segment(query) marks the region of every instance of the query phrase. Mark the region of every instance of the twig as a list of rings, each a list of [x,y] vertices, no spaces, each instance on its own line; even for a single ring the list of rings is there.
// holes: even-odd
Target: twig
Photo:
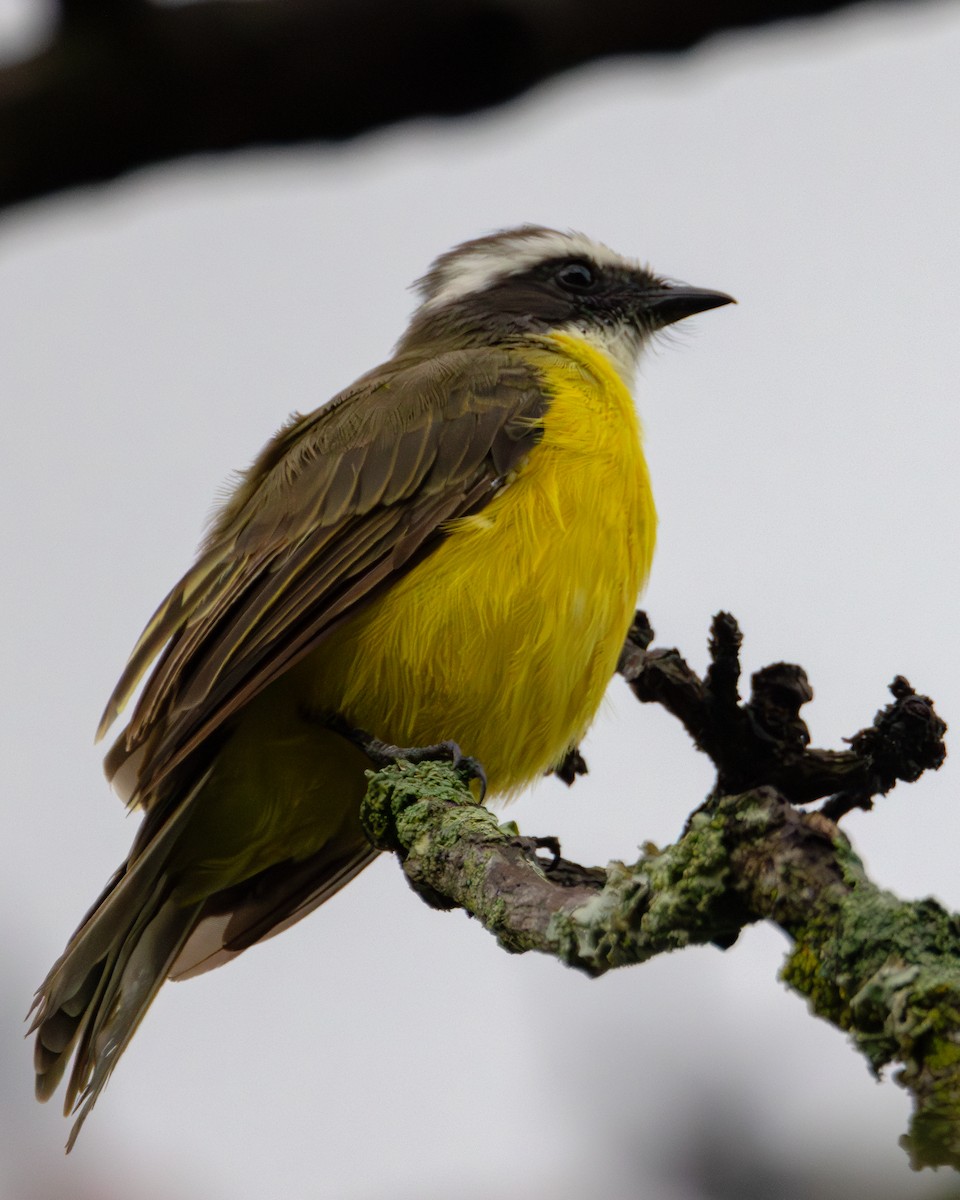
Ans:
[[[781,663],[754,674],[750,700],[738,699],[740,633],[734,618],[722,613],[712,623],[711,666],[701,681],[676,650],[651,650],[652,629],[639,613],[619,666],[640,699],[659,702],[678,717],[718,768],[717,784],[674,846],[648,851],[636,864],[589,868],[562,859],[556,838],[524,838],[475,801],[455,769],[446,762],[397,763],[372,774],[361,817],[374,845],[396,853],[411,884],[431,905],[465,908],[514,953],[537,949],[594,977],[690,944],[732,945],[743,927],[762,919],[775,923],[794,940],[782,977],[808,1001],[813,1012],[848,1033],[875,1073],[898,1062],[897,1080],[913,1096],[914,1112],[905,1145],[914,1166],[960,1165],[960,921],[931,900],[904,902],[873,885],[840,829],[823,811],[804,813],[790,802],[832,796],[831,810],[849,811],[849,797],[869,798],[942,763],[944,725],[929,702],[899,676],[891,687],[895,699],[841,753],[812,749],[798,709],[813,696],[802,668]]]
[[[722,612],[713,619],[710,642],[711,664],[702,682],[676,650],[647,650],[653,635],[645,614],[637,613],[619,669],[640,701],[659,703],[680,720],[698,746],[718,768],[713,796],[733,794],[760,786],[772,786],[794,803],[808,803],[830,796],[822,811],[834,821],[854,807],[869,808],[873,797],[888,793],[898,780],[914,782],[924,770],[940,768],[945,756],[945,723],[939,718],[929,697],[919,695],[901,675],[889,686],[895,701],[876,714],[873,725],[848,738],[849,751],[811,749],[809,733],[799,710],[814,697],[803,667],[785,663],[772,664],[752,675],[750,700],[741,704],[738,693],[740,632],[734,617]]]

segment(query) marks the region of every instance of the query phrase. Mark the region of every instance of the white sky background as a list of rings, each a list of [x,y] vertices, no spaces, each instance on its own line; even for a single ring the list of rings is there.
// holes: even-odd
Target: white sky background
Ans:
[[[410,893],[395,862],[384,858],[319,913],[219,972],[163,990],[66,1163],[57,1102],[36,1106],[21,1017],[37,984],[128,845],[135,828],[107,789],[91,739],[102,705],[151,609],[187,564],[221,480],[248,461],[291,408],[311,409],[388,353],[413,305],[406,287],[451,243],[525,220],[581,229],[675,277],[733,292],[740,305],[689,320],[646,361],[637,393],[661,516],[660,545],[645,603],[662,644],[677,644],[700,669],[711,613],[724,606],[742,621],[747,672],[781,658],[805,665],[818,695],[806,712],[817,744],[833,747],[870,720],[901,671],[960,728],[957,658],[960,254],[960,6],[947,4],[871,9],[721,41],[680,62],[631,61],[584,70],[482,119],[409,125],[347,145],[188,162],[26,208],[0,220],[0,388],[5,412],[0,493],[4,579],[0,927],[0,1198],[64,1195],[397,1200],[539,1196],[700,1200],[671,1170],[712,1118],[786,1170],[817,1157],[854,1184],[908,1198],[942,1195],[953,1177],[911,1174],[896,1141],[907,1125],[908,1099],[890,1082],[874,1085],[859,1057],[775,980],[786,942],[772,929],[750,930],[733,950],[693,949],[592,983],[546,959],[510,957],[462,914],[435,914]],[[524,832],[560,835],[567,856],[593,862],[635,857],[640,841],[672,841],[711,777],[677,725],[616,684],[585,749],[592,773],[570,790],[549,779],[510,810]],[[906,896],[933,894],[957,909],[958,759],[844,823],[875,879]]]

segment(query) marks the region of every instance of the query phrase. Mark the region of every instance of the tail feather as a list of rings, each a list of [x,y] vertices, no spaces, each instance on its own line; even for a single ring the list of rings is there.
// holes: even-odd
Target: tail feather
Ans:
[[[45,1101],[54,1092],[76,1047],[76,1053],[64,1105],[65,1115],[78,1112],[66,1149],[71,1150],[77,1134],[196,923],[199,905],[184,906],[172,896],[166,876],[160,875],[149,898],[126,928],[118,931],[109,953],[84,972],[67,954],[55,970],[59,980],[76,980],[65,999],[57,1001],[46,983],[38,992],[38,1009],[32,1028],[37,1031],[35,1058],[37,1098]]]
[[[149,806],[126,863],[116,872],[82,922],[35,996],[31,1032],[35,1032],[36,1096],[42,1101],[52,1096],[74,1056],[66,1089],[65,1114],[76,1116],[66,1148],[70,1148],[165,978],[185,978],[212,968],[301,919],[356,875],[377,854],[362,832],[357,809],[350,805],[340,826],[317,852],[302,860],[275,862],[245,880],[207,896],[184,884],[182,853],[172,851],[188,829],[194,802],[211,776],[212,765],[174,806]]]
[[[196,922],[198,905],[178,903],[165,869],[170,849],[181,832],[194,796],[206,780],[204,775],[139,854],[134,850],[126,863],[115,873],[36,993],[30,1032],[37,1032],[35,1052],[36,1096],[46,1101],[56,1089],[76,1047],[76,1055],[67,1090],[65,1113],[81,1108],[68,1143],[70,1149],[80,1127]]]
[[[126,930],[119,935],[108,957],[102,965],[97,988],[81,1019],[77,1049],[64,1101],[64,1114],[69,1115],[76,1107],[77,1097],[86,1090],[91,1075],[97,1067],[99,1056],[97,1043],[99,1034],[107,1023],[112,1021],[129,962],[153,923],[157,920],[169,895],[165,877],[161,876],[149,898],[138,911]]]
[[[251,946],[283,931],[306,916],[357,875],[378,854],[361,834],[333,840],[318,853],[299,863],[284,862],[267,869],[239,886],[211,897],[204,905],[192,930],[170,972],[173,981],[189,979],[226,963]]]
[[[67,1144],[67,1150],[72,1149],[80,1130],[125,1048],[137,1029],[195,923],[200,905],[184,907],[170,897],[160,902],[152,917],[144,921],[141,929],[132,929],[117,962],[109,973],[108,985],[84,1025],[67,1093],[65,1112],[73,1111],[76,1116]]]
[[[64,952],[51,969],[36,995],[31,1010],[39,1009],[30,1031],[37,1029],[48,1013],[62,1009],[89,986],[91,975],[117,950],[148,903],[171,848],[181,832],[193,798],[208,779],[206,773],[169,817],[139,855],[131,857],[114,875],[72,936]]]
[[[89,974],[77,992],[47,1017],[40,1011],[29,1032],[37,1031],[34,1053],[34,1063],[36,1075],[35,1094],[40,1101],[48,1100],[59,1084],[80,1033],[84,1018],[92,1004],[103,974],[104,963],[99,963]]]

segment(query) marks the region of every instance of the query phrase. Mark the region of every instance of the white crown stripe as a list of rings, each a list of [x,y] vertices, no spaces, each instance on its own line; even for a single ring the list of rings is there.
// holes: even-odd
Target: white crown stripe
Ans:
[[[473,243],[467,243],[439,259],[421,283],[424,296],[423,311],[435,309],[482,291],[499,280],[511,275],[520,274],[550,259],[566,257],[585,257],[604,267],[620,267],[630,270],[639,269],[639,263],[618,254],[606,246],[576,232],[566,233],[550,229],[534,227],[509,232]]]

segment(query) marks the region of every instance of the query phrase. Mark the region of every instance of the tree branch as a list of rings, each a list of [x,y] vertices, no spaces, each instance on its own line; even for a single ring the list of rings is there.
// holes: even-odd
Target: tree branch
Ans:
[[[895,701],[876,714],[873,725],[847,740],[851,750],[840,752],[809,748],[810,735],[799,709],[813,698],[813,691],[802,667],[778,662],[752,675],[750,700],[741,705],[738,691],[741,633],[733,616],[720,612],[712,622],[710,642],[711,664],[702,682],[675,649],[647,650],[654,634],[644,613],[637,613],[618,667],[639,701],[659,703],[682,722],[698,748],[707,754],[718,769],[714,795],[730,794],[765,785],[773,786],[794,803],[806,803],[831,796],[823,811],[835,820],[854,807],[872,807],[872,797],[888,793],[898,781],[914,782],[927,769],[937,770],[944,762],[946,726],[936,713],[929,697],[918,695],[904,677],[898,675],[889,687]]]
[[[210,0],[170,6],[143,0],[60,0],[60,20],[48,46],[28,60],[0,70],[0,208],[74,185],[106,181],[137,167],[189,154],[219,152],[250,146],[348,138],[388,123],[422,116],[462,114],[506,101],[557,73],[607,55],[684,52],[715,32],[846,8],[848,0],[694,0],[680,5],[659,0],[639,4],[620,0],[438,0]]]
[[[849,1034],[875,1074],[891,1063],[901,1064],[896,1078],[913,1096],[914,1112],[904,1143],[914,1166],[960,1165],[960,921],[931,900],[904,902],[872,883],[839,827],[822,812],[803,813],[791,804],[791,794],[810,800],[845,789],[868,798],[943,762],[943,725],[930,702],[897,678],[893,700],[843,753],[811,750],[798,707],[813,694],[801,669],[783,663],[754,675],[752,699],[741,705],[737,696],[739,629],[724,613],[714,620],[711,668],[702,682],[675,651],[647,650],[653,633],[640,613],[620,665],[640,699],[658,701],[680,718],[718,766],[718,784],[673,846],[648,852],[635,864],[588,869],[560,858],[556,839],[526,839],[475,802],[456,766],[441,762],[397,763],[372,774],[361,817],[374,845],[397,854],[413,887],[434,907],[464,907],[513,952],[539,950],[594,977],[690,944],[732,945],[743,927],[760,920],[771,920],[794,941],[781,975],[819,1015]],[[756,780],[739,792],[723,791],[719,780],[753,776]],[[552,862],[539,855],[544,845],[552,850]]]

